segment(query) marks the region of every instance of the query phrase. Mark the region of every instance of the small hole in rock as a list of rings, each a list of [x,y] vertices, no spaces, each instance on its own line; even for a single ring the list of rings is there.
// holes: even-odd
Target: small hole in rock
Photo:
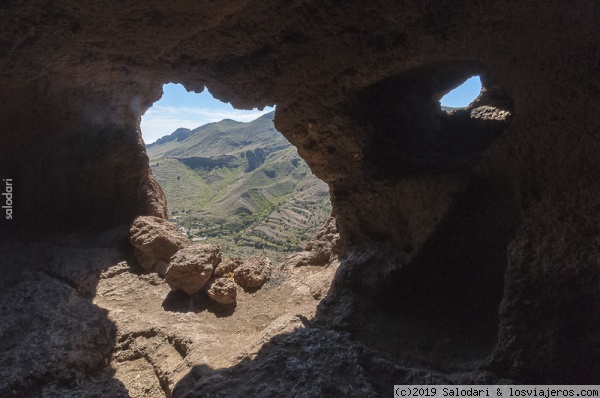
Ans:
[[[441,98],[440,102],[442,110],[449,112],[455,109],[467,108],[480,94],[482,87],[481,81],[479,76],[473,76],[460,85],[450,91]]]
[[[378,82],[362,91],[357,97],[356,111],[363,114],[372,133],[365,157],[374,177],[379,178],[400,177],[421,174],[453,173],[475,166],[485,151],[502,133],[510,122],[513,104],[505,90],[498,86],[482,65],[460,62],[452,62],[427,65],[406,71]]]

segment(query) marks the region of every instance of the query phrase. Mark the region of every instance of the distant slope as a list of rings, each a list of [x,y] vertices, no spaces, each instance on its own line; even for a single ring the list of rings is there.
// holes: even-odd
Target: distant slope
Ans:
[[[196,157],[216,158],[225,155],[232,155],[236,156],[249,150],[254,150],[259,147],[270,150],[280,149],[291,145],[274,127],[272,120],[273,111],[260,117],[252,122],[246,123],[239,122],[228,119],[215,123],[211,123],[197,128],[186,133],[184,129],[179,129],[170,135],[162,138],[147,146],[148,154],[151,159],[159,159],[165,157],[183,158]]]
[[[457,107],[441,106],[442,111],[449,113],[455,110],[461,109],[465,109],[467,107],[460,108],[462,107]]]
[[[313,175],[304,161],[299,157],[295,148],[273,127],[272,112],[249,123],[244,123],[228,120],[209,124],[193,130],[179,129],[147,147],[153,173],[165,191],[171,217],[179,226],[184,227],[192,238],[199,239],[207,238],[221,244],[229,255],[249,253],[249,249],[271,249],[271,256],[278,257],[277,252],[299,250],[323,223],[330,213],[328,186]]]
[[[180,128],[171,134],[163,137],[159,139],[153,143],[148,145],[148,148],[159,145],[169,143],[167,142],[175,141],[179,142],[185,139],[191,135],[191,130],[186,128]]]

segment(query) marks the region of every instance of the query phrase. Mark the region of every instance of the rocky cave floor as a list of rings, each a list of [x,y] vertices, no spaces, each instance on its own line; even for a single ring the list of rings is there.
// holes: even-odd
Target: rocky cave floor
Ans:
[[[319,304],[328,293],[339,263],[335,261],[325,267],[274,267],[272,278],[262,289],[251,292],[239,289],[236,307],[224,307],[202,296],[191,298],[183,293],[171,291],[158,274],[145,272],[134,264],[124,247],[114,247],[96,238],[88,242],[68,240],[30,244],[3,244],[0,248],[4,276],[0,288],[0,397],[179,397],[294,396],[298,397],[377,396],[390,392],[394,384],[427,383],[497,383],[502,381],[471,363],[463,369],[456,366],[440,369],[412,366],[397,359],[402,355],[427,365],[426,355],[405,355],[423,349],[436,356],[452,356],[458,346],[445,346],[440,331],[426,334],[418,323],[391,321],[393,317],[374,312],[355,327],[360,332],[352,334],[323,322],[313,322]],[[420,345],[409,344],[417,339]]]

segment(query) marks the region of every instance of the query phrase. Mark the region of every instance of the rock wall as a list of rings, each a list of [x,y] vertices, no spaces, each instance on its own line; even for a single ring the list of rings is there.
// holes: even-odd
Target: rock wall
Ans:
[[[160,187],[152,177],[139,131],[139,110],[133,109],[136,101],[135,90],[140,87],[135,83],[125,86],[101,89],[103,84],[96,79],[78,82],[76,77],[62,74],[40,77],[30,81],[1,78],[4,89],[0,95],[2,106],[2,134],[0,138],[3,162],[2,177],[13,180],[13,220],[3,220],[2,232],[12,236],[16,232],[42,237],[46,234],[70,232],[80,230],[100,230],[129,222],[133,214],[143,213],[166,217],[166,201]]]
[[[489,309],[499,305],[498,339],[486,365],[496,373],[529,381],[599,381],[600,345],[599,341],[600,279],[599,263],[600,157],[598,106],[600,98],[599,3],[477,1],[320,1],[227,1],[214,3],[180,0],[166,4],[154,1],[115,6],[109,3],[35,0],[25,3],[5,0],[0,7],[0,83],[0,159],[0,176],[14,179],[14,222],[2,221],[2,231],[12,235],[18,229],[42,234],[118,226],[141,214],[166,216],[165,197],[151,176],[138,129],[140,116],[160,95],[160,85],[173,80],[199,92],[206,86],[218,98],[244,108],[277,104],[275,125],[295,146],[317,176],[328,183],[345,257],[326,315],[335,316],[335,296],[350,297],[360,290],[368,302],[386,290],[384,281],[403,281],[405,270],[413,270],[414,284],[427,286],[426,272],[419,276],[419,263],[471,264],[462,275],[481,274],[474,282],[495,288]],[[466,111],[443,115],[436,103],[445,92],[476,73],[481,76],[486,92]],[[446,294],[454,279],[469,284],[445,267],[432,267]],[[478,244],[467,244],[462,234]],[[465,214],[470,223],[459,223]]]

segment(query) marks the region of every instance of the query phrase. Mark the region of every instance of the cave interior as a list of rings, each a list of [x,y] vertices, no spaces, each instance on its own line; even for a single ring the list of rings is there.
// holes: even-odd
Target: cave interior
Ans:
[[[0,370],[0,392],[7,396],[35,395],[102,370],[115,341],[105,313],[90,302],[109,248],[128,254],[127,227],[140,214],[167,218],[167,200],[150,170],[140,130],[140,117],[161,95],[162,84],[176,82],[197,93],[208,87],[215,97],[244,110],[276,105],[275,124],[317,176],[328,184],[341,241],[340,266],[308,329],[269,341],[254,362],[219,371],[197,367],[173,391],[174,396],[197,396],[238,383],[251,374],[266,396],[274,396],[286,378],[259,373],[261,367],[313,343],[327,355],[329,347],[349,347],[343,372],[326,372],[312,386],[300,384],[306,396],[339,396],[333,385],[354,374],[364,384],[354,393],[381,394],[393,384],[425,384],[430,382],[600,384],[600,120],[597,116],[600,99],[599,2],[478,2],[310,1],[221,1],[132,2],[115,6],[105,1],[4,1],[0,6],[0,126],[0,176],[12,182],[12,218],[0,220],[2,277],[0,348],[4,356]],[[481,76],[482,92],[468,107],[444,113],[438,101],[471,76]],[[81,303],[62,327],[47,319],[29,322],[36,314],[60,312],[71,299]],[[30,377],[16,371],[21,360],[10,350],[22,346],[21,356],[34,349],[45,365],[33,366]],[[61,355],[46,349],[39,337],[45,331],[65,348]],[[81,343],[78,330],[85,323],[98,341]],[[72,247],[77,242],[73,260],[55,257],[57,248]],[[316,374],[331,364],[309,356],[306,360]],[[77,299],[59,289],[65,283],[78,291]],[[89,261],[80,259],[83,250],[90,250]],[[34,309],[24,310],[23,300]]]

